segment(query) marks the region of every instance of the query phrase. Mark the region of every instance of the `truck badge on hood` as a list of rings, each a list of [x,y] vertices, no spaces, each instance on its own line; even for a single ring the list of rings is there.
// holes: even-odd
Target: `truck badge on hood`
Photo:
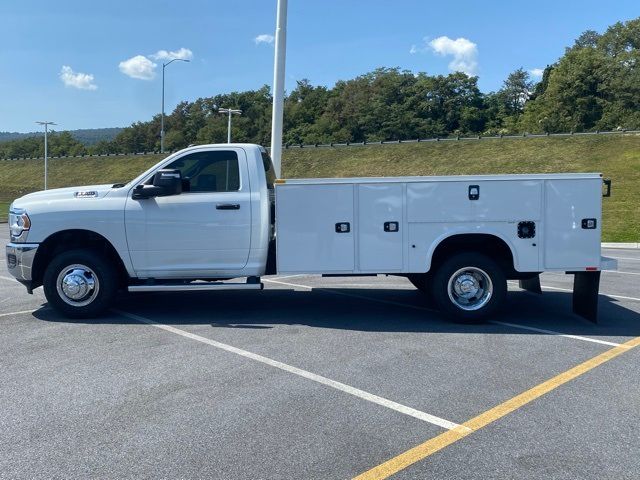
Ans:
[[[77,198],[93,198],[98,197],[98,192],[96,191],[78,191],[73,194]]]

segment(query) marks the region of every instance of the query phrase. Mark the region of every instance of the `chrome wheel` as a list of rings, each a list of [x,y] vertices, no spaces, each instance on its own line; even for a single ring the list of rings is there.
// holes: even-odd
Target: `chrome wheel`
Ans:
[[[481,269],[476,267],[465,267],[456,271],[450,278],[447,286],[447,290],[449,298],[454,305],[463,310],[469,311],[478,310],[485,306],[491,298],[493,293],[493,285],[491,279],[487,273]]]
[[[82,264],[73,264],[61,270],[57,278],[56,285],[58,296],[66,303],[74,307],[82,307],[90,304],[97,297],[100,287],[100,283],[98,277],[92,269]]]

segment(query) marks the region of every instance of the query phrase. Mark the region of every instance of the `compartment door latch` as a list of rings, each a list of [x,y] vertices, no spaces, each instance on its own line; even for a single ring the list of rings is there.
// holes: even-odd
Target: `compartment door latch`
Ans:
[[[338,233],[349,233],[350,231],[350,223],[348,222],[340,222],[335,224],[335,232]]]
[[[470,185],[468,188],[468,196],[469,200],[478,200],[480,196],[480,190],[479,185]]]

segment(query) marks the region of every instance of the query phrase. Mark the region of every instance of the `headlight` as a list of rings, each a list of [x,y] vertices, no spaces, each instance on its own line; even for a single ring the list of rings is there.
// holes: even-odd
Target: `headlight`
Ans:
[[[30,218],[25,211],[16,209],[9,212],[9,225],[11,241],[26,241],[26,235],[22,238],[25,232],[29,231],[31,224]]]

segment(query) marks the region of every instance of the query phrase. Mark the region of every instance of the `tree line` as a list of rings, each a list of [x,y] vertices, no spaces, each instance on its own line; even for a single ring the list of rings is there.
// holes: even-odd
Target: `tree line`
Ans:
[[[478,78],[458,72],[447,75],[431,75],[393,68],[381,68],[347,81],[338,81],[333,88],[312,85],[308,80],[301,80],[286,97],[284,115],[284,142],[290,144],[336,143],[442,137],[453,135],[578,132],[601,130],[640,129],[640,18],[612,25],[603,34],[593,31],[585,31],[555,64],[546,67],[540,81],[534,82],[522,67],[509,74],[498,91],[483,94],[478,87]],[[242,116],[233,118],[232,141],[268,145],[270,141],[272,96],[267,85],[255,90],[227,93],[178,104],[174,111],[165,117],[165,150],[177,150],[190,144],[226,142],[228,120],[216,110],[220,107],[242,109]],[[89,146],[83,145],[66,132],[51,134],[50,155],[70,155],[159,151],[160,114],[149,121],[134,123],[120,132],[112,141],[101,141]],[[41,137],[0,143],[0,158],[42,156],[43,150]]]

